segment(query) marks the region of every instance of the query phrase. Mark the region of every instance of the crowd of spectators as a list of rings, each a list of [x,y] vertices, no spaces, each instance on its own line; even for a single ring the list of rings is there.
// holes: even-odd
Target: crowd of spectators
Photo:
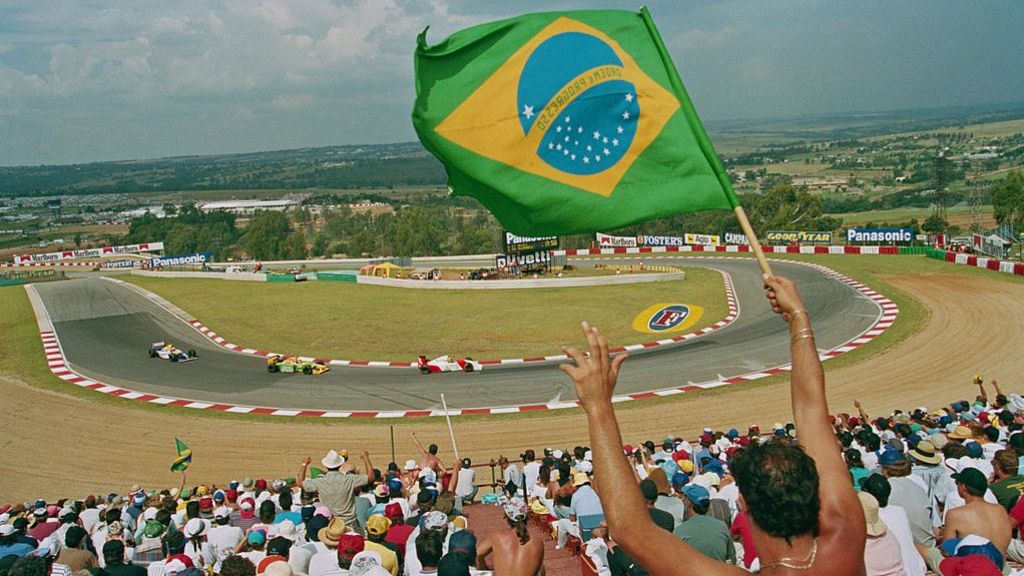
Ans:
[[[567,348],[575,364],[567,366],[589,420],[592,447],[529,449],[513,460],[499,456],[500,481],[495,490],[479,491],[470,459],[441,463],[436,444],[425,447],[413,436],[420,458],[375,469],[367,452],[359,453],[357,466],[347,452],[330,450],[314,469],[310,457],[301,462],[295,478],[272,480],[246,478],[216,486],[188,486],[183,472],[179,487],[155,491],[133,486],[126,492],[0,506],[0,576],[277,576],[535,574],[542,571],[544,544],[527,529],[530,522],[546,528],[557,549],[574,544],[597,575],[626,575],[794,570],[809,574],[830,572],[893,576],[1010,574],[1012,562],[1024,562],[1024,542],[1017,528],[1024,519],[1024,397],[1005,393],[994,380],[990,397],[981,377],[974,378],[974,399],[871,416],[858,401],[850,413],[827,414],[820,365],[813,347],[813,333],[794,286],[785,281],[766,286],[772,306],[792,325],[794,422],[719,431],[707,428],[694,440],[673,436],[624,444],[609,403],[622,358],[611,359],[599,331],[585,325],[590,354]],[[470,505],[497,505],[509,527],[477,536],[462,510]]]

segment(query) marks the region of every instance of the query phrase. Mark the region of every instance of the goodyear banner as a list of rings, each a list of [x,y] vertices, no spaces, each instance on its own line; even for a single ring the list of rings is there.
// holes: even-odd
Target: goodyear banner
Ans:
[[[596,233],[596,239],[598,246],[602,248],[625,247],[637,247],[637,237],[630,237],[612,236],[601,233]]]
[[[496,256],[495,263],[495,267],[499,269],[526,267],[545,266],[550,264],[551,260],[550,252],[546,250],[542,250],[527,254],[501,254]]]
[[[559,244],[558,237],[554,236],[538,237],[520,236],[506,231],[504,232],[505,252],[517,254],[542,250],[554,250],[558,248]]]
[[[667,236],[638,235],[637,240],[638,244],[644,246],[680,246],[684,245],[684,241],[683,237]]]
[[[907,228],[852,228],[847,230],[847,243],[901,243],[910,244],[914,239],[914,230]]]
[[[201,265],[211,260],[212,256],[212,252],[204,252],[185,255],[168,256],[153,258],[149,260],[149,268],[157,268],[178,266]]]
[[[690,233],[684,235],[685,244],[690,245],[715,246],[719,246],[721,242],[720,236],[716,235],[696,234],[688,234]]]
[[[831,244],[833,234],[829,231],[768,231],[765,235],[765,241],[770,244],[790,244],[794,243],[803,244]]]
[[[144,252],[162,251],[164,247],[162,242],[147,243],[65,251],[59,252],[25,255],[17,255],[13,258],[15,263],[51,262],[74,259],[106,257],[128,254],[136,254]]]

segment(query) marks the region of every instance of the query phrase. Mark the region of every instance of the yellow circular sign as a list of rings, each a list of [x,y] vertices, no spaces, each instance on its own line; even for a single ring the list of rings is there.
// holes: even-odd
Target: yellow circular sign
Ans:
[[[647,308],[635,317],[632,324],[633,329],[641,333],[661,334],[685,331],[697,323],[703,314],[703,308],[699,306],[679,303],[658,303]]]

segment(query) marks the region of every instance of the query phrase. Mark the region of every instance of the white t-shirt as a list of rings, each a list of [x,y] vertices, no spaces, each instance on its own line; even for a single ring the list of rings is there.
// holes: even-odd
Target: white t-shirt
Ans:
[[[879,518],[883,521],[899,543],[906,576],[924,576],[927,567],[923,559],[916,549],[907,513],[902,507],[895,505],[890,505],[879,509]]]
[[[295,574],[307,574],[310,566],[311,559],[313,555],[311,551],[298,543],[294,543],[289,552],[288,562]]]
[[[523,473],[526,486],[533,486],[537,482],[541,465],[540,462],[535,461],[524,464]]]
[[[79,516],[83,527],[87,532],[91,534],[96,525],[99,523],[100,515],[100,510],[96,508],[86,509],[81,512]]]
[[[212,547],[216,559],[215,572],[219,572],[221,562],[228,557],[234,554],[237,546],[244,537],[244,533],[242,529],[238,527],[228,525],[222,526],[217,525],[210,529],[207,536],[207,541]]]
[[[338,573],[336,571],[341,570],[338,565],[338,552],[334,549],[328,549],[312,556],[309,561],[307,576],[327,576]]]
[[[473,492],[475,477],[475,470],[471,468],[464,468],[459,470],[455,494],[461,497],[466,497]]]

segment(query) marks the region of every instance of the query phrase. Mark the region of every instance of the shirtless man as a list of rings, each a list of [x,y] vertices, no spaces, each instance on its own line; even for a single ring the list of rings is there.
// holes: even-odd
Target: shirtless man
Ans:
[[[773,441],[748,447],[735,461],[732,472],[740,492],[739,505],[747,514],[761,563],[761,573],[767,575],[864,575],[865,520],[829,423],[822,370],[808,312],[793,282],[782,277],[765,277],[765,293],[773,310],[788,323],[791,340],[792,369],[790,379],[793,412],[800,448],[783,441]],[[582,324],[590,355],[573,348],[563,349],[574,362],[561,367],[572,378],[580,404],[587,416],[598,487],[608,524],[619,545],[651,575],[748,575],[744,569],[710,559],[667,531],[658,528],[646,514],[636,514],[645,504],[621,448],[623,443],[611,400],[625,354],[610,359],[607,341],[597,329],[586,323]]]
[[[412,437],[421,454],[419,465],[421,469],[426,469],[431,470],[439,477],[444,472],[444,468],[437,456],[438,448],[437,444],[432,444],[425,450],[423,446],[413,431]]]
[[[477,568],[481,570],[489,570],[485,558],[493,553],[493,573],[505,576],[526,576],[543,575],[544,544],[539,540],[531,537],[526,526],[528,507],[519,497],[503,501],[502,507],[512,531],[496,531],[485,537],[477,546]]]
[[[946,516],[946,523],[943,530],[943,540],[960,539],[970,535],[980,536],[989,540],[1005,558],[1012,535],[1013,527],[1009,516],[1002,506],[985,502],[984,498],[988,485],[985,475],[977,469],[968,467],[953,475],[959,495],[966,501],[965,505],[949,511]],[[942,559],[935,548],[928,550],[927,558],[930,567]]]

